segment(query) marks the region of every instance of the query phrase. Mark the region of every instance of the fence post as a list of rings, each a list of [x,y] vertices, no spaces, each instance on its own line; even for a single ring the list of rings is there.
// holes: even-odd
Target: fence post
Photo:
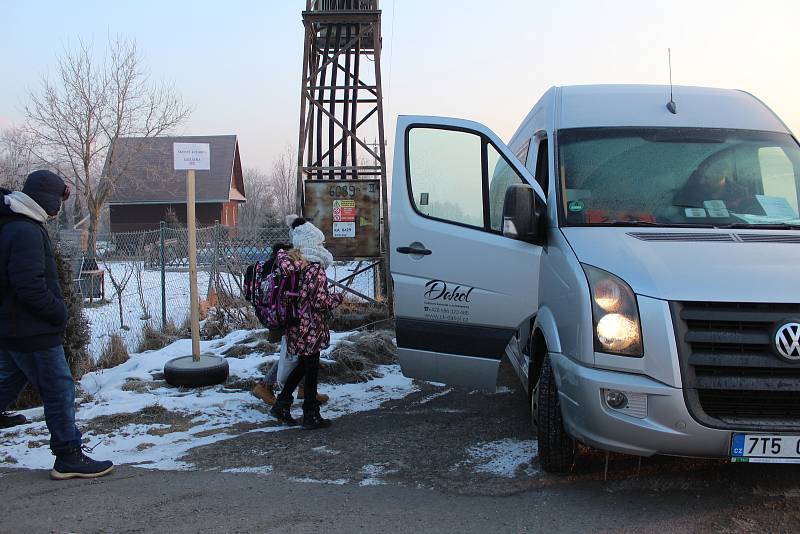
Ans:
[[[220,231],[221,229],[219,221],[215,221],[214,234],[213,238],[214,240],[214,253],[212,269],[213,277],[213,291],[216,299],[218,296],[219,289],[218,285],[219,277],[219,258],[221,253],[220,248]]]
[[[161,279],[161,301],[162,323],[162,329],[166,327],[167,320],[166,313],[166,298],[165,275],[165,221],[160,221],[160,257]]]

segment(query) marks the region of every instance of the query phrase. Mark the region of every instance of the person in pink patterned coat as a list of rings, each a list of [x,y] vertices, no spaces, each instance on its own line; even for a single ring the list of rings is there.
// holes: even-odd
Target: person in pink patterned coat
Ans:
[[[328,428],[331,424],[329,420],[322,418],[317,397],[317,388],[320,352],[330,345],[330,334],[327,315],[342,302],[342,295],[329,292],[326,270],[333,262],[332,254],[324,247],[325,235],[311,223],[290,215],[286,222],[291,228],[293,250],[278,252],[276,263],[283,275],[299,274],[299,300],[300,318],[297,324],[290,325],[287,331],[287,353],[300,355],[300,362],[290,374],[270,413],[274,417],[287,425],[296,425],[297,421],[292,418],[290,410],[293,400],[293,394],[301,379],[305,376],[305,389],[302,425],[304,429]]]

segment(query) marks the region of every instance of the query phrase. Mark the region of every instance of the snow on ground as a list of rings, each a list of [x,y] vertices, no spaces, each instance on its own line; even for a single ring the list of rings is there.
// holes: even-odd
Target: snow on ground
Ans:
[[[156,469],[189,469],[193,467],[177,460],[189,449],[249,432],[270,432],[287,430],[282,426],[273,426],[274,422],[263,410],[262,403],[247,391],[228,389],[223,385],[195,390],[156,385],[154,389],[130,386],[152,383],[154,374],[161,373],[166,362],[175,357],[191,354],[191,340],[180,340],[163,349],[132,355],[129,361],[111,369],[88,374],[79,382],[85,396],[77,411],[78,424],[84,431],[85,443],[95,457],[112,460],[116,463]],[[330,395],[331,400],[325,407],[325,416],[334,419],[350,413],[375,409],[388,400],[402,398],[417,389],[396,364],[378,367],[383,376],[365,383],[336,385],[321,384],[320,391]],[[0,457],[0,466],[42,469],[50,468],[54,460],[48,448],[48,434],[41,407],[23,412],[33,422],[13,429],[0,430],[0,439],[4,444]],[[259,365],[276,359],[278,355],[255,352],[240,358],[228,358],[231,377],[244,380],[260,377]],[[236,331],[221,339],[201,342],[201,352],[220,355],[252,335],[253,331]],[[333,332],[332,345],[350,334]],[[159,423],[147,422],[146,415],[151,412],[159,416]],[[295,403],[294,416],[300,418],[302,410],[300,403]],[[262,466],[259,471],[266,474],[269,466]],[[162,422],[166,414],[168,423]]]
[[[273,467],[269,465],[265,466],[247,467],[226,468],[221,471],[224,473],[244,473],[259,474],[264,475],[269,474],[273,471]]]
[[[362,470],[364,477],[359,484],[361,486],[369,486],[382,485],[386,484],[380,477],[386,474],[396,473],[398,470],[387,470],[386,466],[381,464],[369,464],[363,466]]]
[[[348,483],[348,479],[338,479],[330,480],[324,479],[302,478],[292,477],[288,479],[293,482],[310,483],[324,484],[339,485],[344,485]]]
[[[136,351],[140,340],[142,330],[147,322],[160,327],[162,317],[161,294],[161,270],[142,270],[141,289],[150,319],[146,319],[139,297],[139,283],[132,262],[110,262],[100,264],[101,268],[107,271],[105,277],[105,292],[107,302],[98,304],[86,305],[85,312],[91,326],[90,354],[97,360],[103,349],[108,343],[112,334],[117,333],[123,338],[129,351]],[[167,318],[180,327],[189,315],[190,292],[189,285],[189,273],[181,271],[166,271],[165,276]],[[373,270],[355,276],[350,286],[355,290],[370,297],[374,295]],[[327,271],[328,277],[337,280],[342,280],[356,270],[359,262],[345,262],[331,266]],[[120,282],[125,278],[127,272],[134,272],[122,292],[123,321],[127,329],[121,329],[117,293],[111,281],[111,275]],[[210,273],[199,270],[197,277],[198,293],[202,299],[207,295]],[[239,287],[231,274],[223,273],[226,286],[237,292]],[[338,293],[342,289],[334,288]]]
[[[490,442],[480,443],[466,450],[469,457],[467,461],[456,466],[460,467],[464,465],[471,467],[474,471],[492,474],[509,478],[513,478],[521,467],[525,466],[525,473],[529,476],[536,474],[538,470],[530,464],[531,458],[538,456],[538,442],[534,440],[521,440],[508,438]]]

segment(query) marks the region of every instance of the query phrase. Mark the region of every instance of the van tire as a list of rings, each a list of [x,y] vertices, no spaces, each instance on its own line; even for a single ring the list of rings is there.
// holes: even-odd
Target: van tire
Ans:
[[[570,471],[574,464],[576,453],[576,445],[574,440],[569,436],[564,428],[559,397],[554,375],[549,357],[545,355],[537,388],[538,398],[537,406],[538,424],[538,453],[541,466],[548,473],[566,473]]]

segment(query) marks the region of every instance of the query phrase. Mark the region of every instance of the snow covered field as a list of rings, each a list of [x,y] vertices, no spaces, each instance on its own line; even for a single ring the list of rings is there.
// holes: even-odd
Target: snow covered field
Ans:
[[[141,289],[150,319],[146,320],[139,296],[139,281],[134,273],[122,292],[123,317],[126,328],[121,328],[117,293],[111,281],[111,273],[117,280],[122,280],[133,268],[132,263],[110,262],[106,265],[101,263],[100,267],[106,271],[105,278],[106,303],[87,305],[85,312],[91,326],[90,354],[97,359],[113,334],[120,334],[130,352],[137,350],[143,328],[149,321],[152,325],[161,326],[161,271],[146,270],[142,272]],[[180,327],[189,314],[190,293],[188,272],[166,271],[165,276],[167,318]],[[353,289],[368,296],[374,296],[374,286],[372,270],[355,277],[352,284]],[[340,280],[351,274],[358,262],[336,264],[328,269],[328,275],[331,279]],[[202,299],[207,295],[210,274],[201,270],[198,274],[198,292]],[[223,274],[227,285],[237,293],[239,286],[230,274]]]
[[[119,314],[118,296],[107,272],[105,278],[106,303],[87,305],[84,310],[91,327],[90,353],[96,360],[114,333],[120,335],[125,342],[129,351],[135,351],[140,340],[143,327],[148,322],[154,325],[161,325],[161,271],[142,271],[142,290],[150,319],[144,319],[144,313],[138,294],[139,282],[134,274],[122,292],[123,317],[126,328],[121,328]],[[188,272],[173,272],[167,271],[165,276],[167,320],[173,320],[179,328],[189,314],[190,293]],[[115,278],[122,280],[127,270],[132,270],[132,265],[115,262],[101,267],[106,271],[111,271]],[[206,296],[209,278],[209,272],[198,272],[198,289],[201,296]]]
[[[263,403],[246,391],[227,388],[223,385],[195,390],[178,389],[159,384],[153,389],[142,387],[162,371],[165,362],[175,357],[191,353],[191,340],[181,340],[161,350],[133,355],[129,361],[112,369],[88,374],[79,382],[84,396],[77,413],[78,424],[85,430],[86,445],[96,457],[110,459],[117,463],[157,469],[192,469],[178,459],[189,449],[250,432],[273,432],[286,430],[265,413]],[[411,380],[402,375],[397,364],[378,367],[383,376],[361,384],[321,385],[320,390],[332,397],[325,409],[326,417],[336,418],[346,414],[375,409],[388,400],[401,398],[416,390]],[[23,412],[33,423],[0,432],[4,444],[0,456],[0,467],[52,468],[53,458],[48,447],[48,434],[41,407]],[[262,376],[259,366],[277,358],[276,354],[265,355],[256,351],[241,358],[228,358],[231,376],[235,380],[257,379]],[[252,331],[236,331],[222,339],[201,342],[201,351],[220,355],[252,335]],[[168,415],[169,424],[145,422],[149,413],[162,421]],[[295,403],[295,417],[302,416],[301,403]],[[335,342],[348,334],[334,333],[331,340]]]

